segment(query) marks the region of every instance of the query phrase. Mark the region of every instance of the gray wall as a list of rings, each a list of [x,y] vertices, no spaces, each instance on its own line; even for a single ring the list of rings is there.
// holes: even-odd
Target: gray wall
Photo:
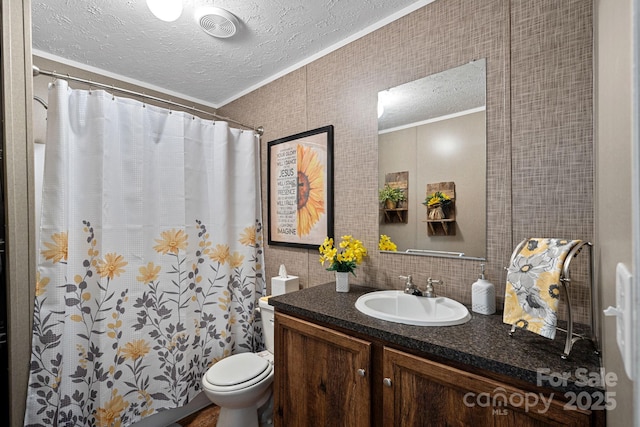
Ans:
[[[481,58],[487,58],[487,198],[494,202],[487,205],[487,278],[496,284],[499,307],[504,299],[505,267],[516,244],[526,236],[593,239],[592,46],[592,4],[585,0],[558,1],[488,0],[476,3],[459,0],[438,0],[225,106],[223,113],[265,125],[262,159],[265,172],[267,141],[329,124],[335,125],[335,235],[351,234],[363,240],[371,255],[358,269],[357,282],[383,288],[402,287],[399,275],[413,274],[416,283],[424,285],[428,276],[445,279],[446,285],[440,292],[469,304],[471,295],[470,287],[480,271],[479,262],[377,253],[378,205],[377,92]],[[334,279],[318,262],[318,252],[271,246],[265,250],[267,278],[276,275],[278,266],[284,263],[293,274],[299,275],[303,286],[312,286]],[[574,283],[577,319],[587,322],[590,306],[584,271],[579,259],[575,265],[579,272]],[[266,195],[266,178],[262,189]]]
[[[2,135],[3,187],[5,222],[5,247],[6,263],[2,266],[6,279],[7,323],[9,390],[6,406],[9,410],[2,413],[4,423],[14,427],[22,426],[25,408],[30,349],[31,315],[35,285],[34,226],[33,162],[31,124],[31,113],[32,93],[30,81],[31,69],[30,0],[19,2],[0,1],[0,13],[2,38],[0,51],[2,71],[0,72],[2,88]]]
[[[462,252],[469,256],[481,257],[485,255],[486,230],[485,187],[486,181],[485,112],[478,112],[379,135],[378,140],[379,173],[378,180],[380,189],[384,184],[386,172],[409,171],[409,198],[407,223],[385,223],[381,214],[380,234],[388,234],[401,250],[410,248]],[[445,236],[429,236],[427,232],[427,211],[423,203],[427,195],[426,188],[427,183],[454,181],[456,193],[456,214],[455,233]]]

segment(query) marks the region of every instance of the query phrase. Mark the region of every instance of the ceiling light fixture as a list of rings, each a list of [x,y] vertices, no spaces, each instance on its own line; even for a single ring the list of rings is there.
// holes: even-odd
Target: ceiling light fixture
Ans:
[[[178,19],[182,13],[183,7],[183,0],[146,0],[147,5],[151,12],[159,19],[168,22],[172,22]]]

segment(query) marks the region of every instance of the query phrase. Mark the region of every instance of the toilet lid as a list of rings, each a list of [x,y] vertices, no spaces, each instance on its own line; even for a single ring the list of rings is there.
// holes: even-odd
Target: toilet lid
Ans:
[[[209,369],[205,375],[207,382],[215,386],[229,387],[247,382],[265,373],[265,371],[272,368],[271,364],[265,359],[253,353],[240,353],[228,357],[218,362]]]
[[[269,305],[268,301],[271,296],[269,295],[270,296],[265,296],[260,298],[259,301],[259,307],[262,308],[268,308],[272,310],[273,310],[273,307]]]

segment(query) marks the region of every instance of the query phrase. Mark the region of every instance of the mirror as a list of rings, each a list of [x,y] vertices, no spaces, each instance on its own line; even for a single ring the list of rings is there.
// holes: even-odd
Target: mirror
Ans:
[[[406,200],[394,208],[380,203],[379,234],[388,236],[397,246],[397,252],[407,254],[485,259],[486,252],[486,60],[481,59],[411,82],[379,92],[378,99],[379,190],[387,184],[405,189]],[[427,204],[426,199],[437,192],[447,196],[439,203]]]

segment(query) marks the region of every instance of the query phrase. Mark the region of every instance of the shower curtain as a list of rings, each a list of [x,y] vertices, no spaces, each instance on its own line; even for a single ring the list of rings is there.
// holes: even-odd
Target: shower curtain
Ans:
[[[36,288],[29,384],[25,426],[125,426],[153,413],[184,405],[200,391],[202,374],[214,363],[232,353],[262,350],[262,332],[255,308],[264,291],[262,234],[259,175],[259,138],[252,132],[229,128],[226,122],[213,122],[98,91],[71,90],[64,80],[50,84],[39,262]]]

